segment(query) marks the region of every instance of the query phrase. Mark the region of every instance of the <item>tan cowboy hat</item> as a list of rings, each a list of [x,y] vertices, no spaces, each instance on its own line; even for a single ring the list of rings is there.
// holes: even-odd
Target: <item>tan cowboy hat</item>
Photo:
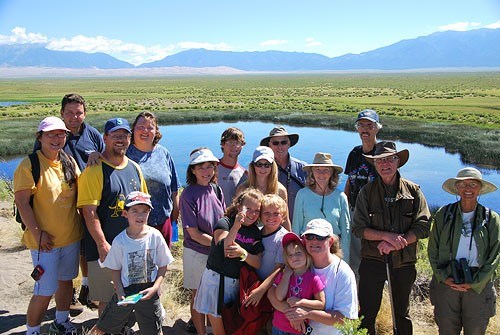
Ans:
[[[485,194],[493,192],[497,190],[497,186],[492,183],[487,181],[483,179],[480,171],[474,168],[470,167],[466,167],[458,171],[456,178],[450,178],[445,181],[442,186],[443,190],[447,192],[452,194],[457,195],[458,193],[456,186],[457,181],[472,179],[477,180],[481,182],[481,189],[479,194]]]
[[[343,172],[343,168],[341,166],[334,164],[331,158],[331,154],[319,152],[315,154],[314,159],[312,164],[308,164],[303,167],[303,171],[304,170],[309,173],[311,172],[311,168],[316,166],[323,167],[333,167],[338,173],[339,174]]]
[[[374,166],[374,160],[377,159],[391,156],[396,154],[399,158],[399,163],[398,168],[403,166],[407,162],[409,158],[409,152],[406,148],[398,152],[396,148],[396,144],[394,142],[386,141],[378,142],[375,147],[375,151],[373,155],[368,155],[362,154],[370,164]]]
[[[270,139],[273,137],[282,136],[288,136],[290,140],[290,147],[294,146],[298,141],[299,137],[299,135],[295,133],[288,133],[286,129],[282,126],[276,126],[270,131],[269,136],[262,139],[260,143],[261,146],[269,146]]]

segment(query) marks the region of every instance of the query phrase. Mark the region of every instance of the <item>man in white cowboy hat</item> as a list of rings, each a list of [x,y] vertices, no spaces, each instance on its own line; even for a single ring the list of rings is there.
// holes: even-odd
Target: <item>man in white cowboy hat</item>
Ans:
[[[395,325],[401,335],[413,333],[412,323],[409,317],[409,296],[416,277],[415,265],[417,258],[417,240],[425,238],[429,235],[429,224],[430,214],[426,200],[418,185],[401,177],[398,168],[404,165],[408,160],[409,154],[408,150],[397,151],[395,142],[381,142],[377,144],[373,155],[364,155],[370,164],[374,165],[378,174],[374,181],[364,186],[359,193],[357,198],[353,221],[353,233],[362,239],[361,262],[359,269],[359,291],[360,313],[363,317],[361,327],[368,329],[369,334],[376,334],[375,327],[375,320],[379,310],[385,281],[387,280],[386,261],[390,270],[394,305]]]
[[[375,150],[375,146],[377,142],[377,135],[382,126],[380,122],[378,114],[373,109],[365,109],[359,113],[355,123],[355,127],[360,137],[362,144],[354,147],[349,154],[344,172],[349,177],[345,184],[344,192],[348,198],[351,211],[351,216],[354,211],[356,200],[359,192],[363,186],[372,181],[376,176],[376,171],[374,166],[368,163],[363,154],[369,155],[373,155]],[[361,259],[361,240],[355,236],[351,237],[349,264],[355,273],[357,282],[359,282],[359,277],[358,270]]]
[[[430,286],[430,292],[431,302],[434,306],[434,317],[439,328],[440,334],[460,334],[461,330],[466,334],[485,334],[490,318],[495,315],[495,291],[493,283],[493,279],[500,260],[500,245],[499,232],[500,218],[498,214],[483,206],[478,201],[479,196],[495,191],[497,187],[493,184],[483,179],[481,172],[474,168],[468,167],[460,170],[455,178],[449,178],[442,185],[443,190],[460,198],[454,203],[444,206],[437,211],[432,220],[432,230],[429,238],[428,249],[429,261],[433,271],[433,276]]]
[[[106,122],[103,136],[105,148],[99,165],[88,166],[82,173],[78,181],[78,194],[77,207],[81,209],[85,220],[84,246],[86,259],[88,263],[90,296],[94,300],[99,301],[98,308],[99,315],[103,313],[104,308],[111,299],[114,293],[114,288],[111,282],[111,271],[100,267],[99,261],[104,262],[114,238],[127,227],[128,223],[126,218],[122,216],[126,195],[134,191],[147,192],[147,187],[139,165],[127,158],[125,154],[131,142],[131,131],[128,121],[122,118],[112,118]]]
[[[305,186],[306,174],[303,168],[306,163],[295,158],[289,154],[289,148],[295,145],[298,141],[299,135],[295,133],[288,133],[286,129],[282,126],[276,126],[270,131],[269,135],[261,140],[260,145],[270,147],[274,153],[274,158],[278,166],[278,181],[286,187],[288,194],[288,209],[291,216],[294,210],[294,204],[297,192]]]

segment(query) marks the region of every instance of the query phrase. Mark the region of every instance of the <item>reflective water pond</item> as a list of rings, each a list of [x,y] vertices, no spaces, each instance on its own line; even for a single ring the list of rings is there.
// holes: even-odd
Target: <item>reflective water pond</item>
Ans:
[[[242,150],[239,161],[243,166],[247,166],[251,159],[253,151],[262,138],[266,137],[274,125],[269,123],[255,122],[245,122],[229,123],[220,122],[216,123],[161,126],[163,137],[160,143],[166,147],[173,155],[182,184],[185,184],[185,174],[188,163],[189,153],[195,148],[202,146],[209,147],[216,156],[221,156],[220,144],[220,135],[228,127],[235,126],[241,129],[245,134],[247,144]],[[441,186],[445,179],[455,176],[458,170],[464,166],[459,155],[445,152],[444,148],[433,148],[414,143],[407,143],[397,142],[398,150],[406,148],[410,151],[410,157],[408,163],[400,169],[404,177],[420,185],[430,205],[439,206],[456,201],[455,197],[443,191]],[[330,152],[335,163],[345,167],[348,154],[353,147],[361,143],[358,134],[354,132],[321,128],[286,126],[288,132],[300,133],[300,138],[297,144],[290,149],[290,153],[295,157],[310,163],[316,152]],[[500,213],[500,190],[481,197],[480,202]],[[16,158],[0,164],[0,172],[11,177],[20,159]],[[500,173],[495,170],[480,168],[484,178],[500,186]],[[342,174],[340,186],[343,190],[346,176]],[[379,140],[384,140],[383,133]]]

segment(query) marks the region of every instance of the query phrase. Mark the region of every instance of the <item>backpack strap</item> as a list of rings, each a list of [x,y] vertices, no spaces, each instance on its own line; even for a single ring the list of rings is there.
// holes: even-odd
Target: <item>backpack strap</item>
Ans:
[[[214,183],[210,183],[210,185],[215,193],[220,202],[222,203],[224,202],[221,187]]]
[[[29,160],[30,158],[32,176],[34,181],[34,182],[35,187],[38,183],[40,178],[40,162],[38,156],[36,152],[35,152],[28,154]],[[15,213],[16,217],[16,221],[20,223],[21,225],[22,230],[26,230],[26,226],[25,225],[22,221],[20,214],[18,210],[17,209]],[[34,206],[34,194],[31,194],[30,197],[29,204],[32,209]]]

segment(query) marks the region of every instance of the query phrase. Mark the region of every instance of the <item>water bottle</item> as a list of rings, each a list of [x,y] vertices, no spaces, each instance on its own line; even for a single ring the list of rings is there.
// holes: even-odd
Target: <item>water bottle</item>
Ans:
[[[172,236],[171,241],[173,242],[177,242],[179,241],[178,230],[178,226],[176,221],[173,221],[171,222],[172,226]]]

